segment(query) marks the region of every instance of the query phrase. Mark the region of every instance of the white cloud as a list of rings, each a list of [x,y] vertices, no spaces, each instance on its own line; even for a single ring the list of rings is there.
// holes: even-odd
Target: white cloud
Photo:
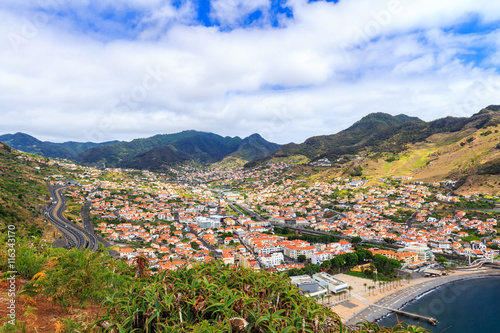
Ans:
[[[250,14],[254,13],[255,11],[260,10],[264,13],[270,6],[270,2],[267,0],[211,0],[211,14],[212,18],[218,21],[223,26],[233,26],[246,18]]]
[[[68,19],[52,15],[46,23],[34,20],[36,9],[13,1],[0,5],[0,85],[0,133],[23,131],[43,138],[104,141],[196,129],[228,135],[244,136],[257,132],[276,142],[300,142],[313,135],[334,133],[345,128],[370,112],[403,113],[429,120],[448,115],[468,116],[487,105],[498,103],[499,76],[494,67],[498,65],[499,31],[462,35],[448,29],[474,15],[484,24],[500,19],[500,4],[483,1],[402,1],[396,2],[370,0],[308,3],[304,0],[288,0],[295,18],[285,20],[279,29],[268,26],[237,27],[244,16],[258,9],[269,7],[269,1],[220,0],[212,2],[213,14],[225,29],[194,24],[196,6],[190,1],[184,1],[178,9],[167,1],[146,1],[130,0],[122,4],[143,11],[136,39],[103,38],[75,27]],[[487,50],[487,57],[480,64],[464,61],[478,48]],[[85,8],[87,1],[71,2],[71,8]],[[99,7],[113,6],[114,2],[104,1]],[[114,22],[110,29],[117,30]]]

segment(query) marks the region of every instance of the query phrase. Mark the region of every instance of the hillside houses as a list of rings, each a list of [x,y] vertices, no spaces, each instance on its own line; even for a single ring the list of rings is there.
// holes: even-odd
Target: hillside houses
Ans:
[[[173,269],[192,263],[219,259],[230,265],[245,265],[250,268],[282,271],[294,266],[299,256],[303,255],[314,264],[319,264],[336,256],[353,250],[350,242],[344,240],[328,244],[315,244],[274,235],[273,226],[299,226],[380,243],[389,242],[408,248],[426,248],[417,255],[419,260],[432,257],[429,253],[453,253],[465,255],[485,256],[494,244],[495,238],[481,246],[461,241],[470,235],[489,236],[497,231],[497,219],[480,220],[461,210],[447,214],[435,214],[435,206],[451,200],[438,184],[435,188],[422,184],[386,183],[382,186],[366,186],[364,180],[340,177],[327,182],[296,179],[290,164],[278,163],[255,169],[230,169],[218,166],[197,169],[191,166],[180,166],[169,170],[168,176],[149,172],[126,171],[119,169],[95,170],[87,167],[71,173],[78,180],[67,192],[68,198],[79,205],[89,201],[91,215],[99,220],[96,229],[102,236],[113,242],[129,245],[132,251],[119,254],[132,261],[136,253],[146,255],[154,267],[160,269]],[[232,211],[227,202],[238,202],[261,214],[267,221],[259,221]],[[409,264],[413,257],[407,254],[389,254]],[[414,219],[412,229],[406,225],[406,219],[413,214]],[[60,175],[51,181],[62,182],[65,175]],[[236,216],[224,216],[225,211],[230,212]],[[282,178],[283,171],[291,171]],[[170,176],[175,180],[166,181]]]

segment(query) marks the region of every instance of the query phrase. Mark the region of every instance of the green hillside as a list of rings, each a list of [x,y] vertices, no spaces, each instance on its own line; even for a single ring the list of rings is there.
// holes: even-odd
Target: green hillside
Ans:
[[[29,135],[22,133],[16,133],[14,134],[6,134],[0,136],[0,141],[5,143],[18,150],[25,152],[47,157],[60,158],[66,158],[71,159],[90,148],[108,144],[115,143],[116,141],[100,143],[84,142],[72,142],[56,143],[45,141],[41,141]]]
[[[341,176],[355,176],[369,180],[371,184],[381,184],[380,178],[390,179],[394,176],[410,177],[410,181],[436,182],[448,179],[459,181],[455,192],[460,194],[481,193],[495,195],[499,195],[500,173],[500,113],[497,106],[490,106],[468,118],[455,118],[449,117],[429,122],[410,122],[377,133],[368,140],[364,140],[354,154],[332,155],[324,154],[332,159],[333,165],[329,168],[319,168],[314,172],[313,179],[329,179]]]
[[[347,129],[335,134],[312,137],[300,144],[289,144],[282,147],[262,161],[258,161],[246,165],[250,167],[274,158],[290,157],[296,155],[306,156],[313,161],[323,157],[336,158],[345,155],[354,155],[364,151],[387,153],[398,153],[406,149],[407,145],[425,141],[429,137],[435,134],[459,132],[468,126],[477,130],[486,127],[497,124],[499,120],[497,106],[490,106],[468,118],[447,117],[428,122],[423,121],[417,118],[403,115],[393,116],[383,113],[374,113],[367,115]]]
[[[146,163],[142,163],[141,160],[150,161],[154,159],[160,159],[162,164],[173,164],[179,161],[190,159],[196,160],[202,162],[213,162],[221,160],[224,157],[237,149],[242,140],[238,137],[233,138],[220,136],[215,134],[193,131],[185,131],[174,134],[157,135],[149,138],[139,139],[128,142],[122,142],[104,146],[92,148],[79,155],[76,160],[81,163],[87,165],[100,165],[104,164],[110,167],[114,166],[143,168],[147,169],[151,167]],[[169,157],[164,161],[161,159]]]
[[[273,143],[269,142],[264,139],[258,134],[253,134],[242,141],[237,151],[233,152],[230,156],[242,159],[247,161],[251,161],[264,158],[270,155],[280,148],[280,145]]]
[[[354,154],[363,149],[368,145],[374,144],[378,141],[374,137],[393,131],[404,123],[418,123],[422,122],[419,118],[402,115],[393,116],[385,113],[373,113],[364,117],[347,129],[332,135],[325,135],[312,137],[300,144],[288,144],[281,147],[273,154],[261,161],[250,162],[246,166],[251,167],[274,158],[290,157],[296,155],[300,155],[305,156],[311,160],[315,160],[325,157],[332,157],[347,154]]]
[[[40,207],[44,205],[44,201],[48,200],[49,194],[43,179],[42,171],[37,169],[38,163],[32,161],[29,156],[25,159],[8,145],[0,143],[0,233],[5,234],[9,225],[14,225],[17,232],[17,236],[30,235],[41,235],[43,231],[42,217],[39,211]]]
[[[188,161],[203,163],[213,163],[218,162],[230,155],[241,158],[247,161],[267,156],[276,150],[280,146],[269,142],[257,135],[244,139],[237,137],[223,137],[217,134],[194,131],[184,131],[179,133],[172,134],[158,135],[149,138],[139,139],[128,142],[123,142],[92,148],[79,155],[76,159],[79,163],[87,165],[105,165],[109,167],[118,167],[157,170],[161,170],[168,166]]]

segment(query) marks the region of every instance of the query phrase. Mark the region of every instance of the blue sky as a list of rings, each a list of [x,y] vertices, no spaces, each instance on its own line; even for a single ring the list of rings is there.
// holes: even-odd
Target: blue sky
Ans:
[[[245,136],[258,132],[268,140],[281,143],[302,141],[311,136],[339,132],[370,112],[403,113],[429,120],[447,116],[469,116],[490,104],[500,104],[500,53],[500,2],[481,0],[343,0],[339,1],[275,0],[125,0],[118,3],[110,0],[48,0],[37,2],[6,0],[0,4],[0,87],[0,134],[22,131],[47,140],[103,141],[117,139],[123,140],[190,129],[214,132],[222,135]]]

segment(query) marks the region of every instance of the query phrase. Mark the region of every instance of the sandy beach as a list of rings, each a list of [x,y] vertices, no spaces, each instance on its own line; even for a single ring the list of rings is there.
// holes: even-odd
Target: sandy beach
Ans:
[[[350,298],[346,300],[339,300],[336,296],[330,300],[330,308],[340,316],[345,323],[352,325],[357,323],[363,320],[374,321],[383,317],[388,314],[389,311],[377,306],[382,306],[397,309],[419,296],[429,291],[445,284],[460,280],[493,275],[500,275],[500,270],[483,269],[479,269],[474,271],[453,272],[448,276],[432,278],[420,278],[409,281],[411,282],[404,281],[391,287],[379,289],[369,291],[367,287],[374,285],[373,281],[342,274],[335,275],[335,277],[347,283],[353,287]]]

